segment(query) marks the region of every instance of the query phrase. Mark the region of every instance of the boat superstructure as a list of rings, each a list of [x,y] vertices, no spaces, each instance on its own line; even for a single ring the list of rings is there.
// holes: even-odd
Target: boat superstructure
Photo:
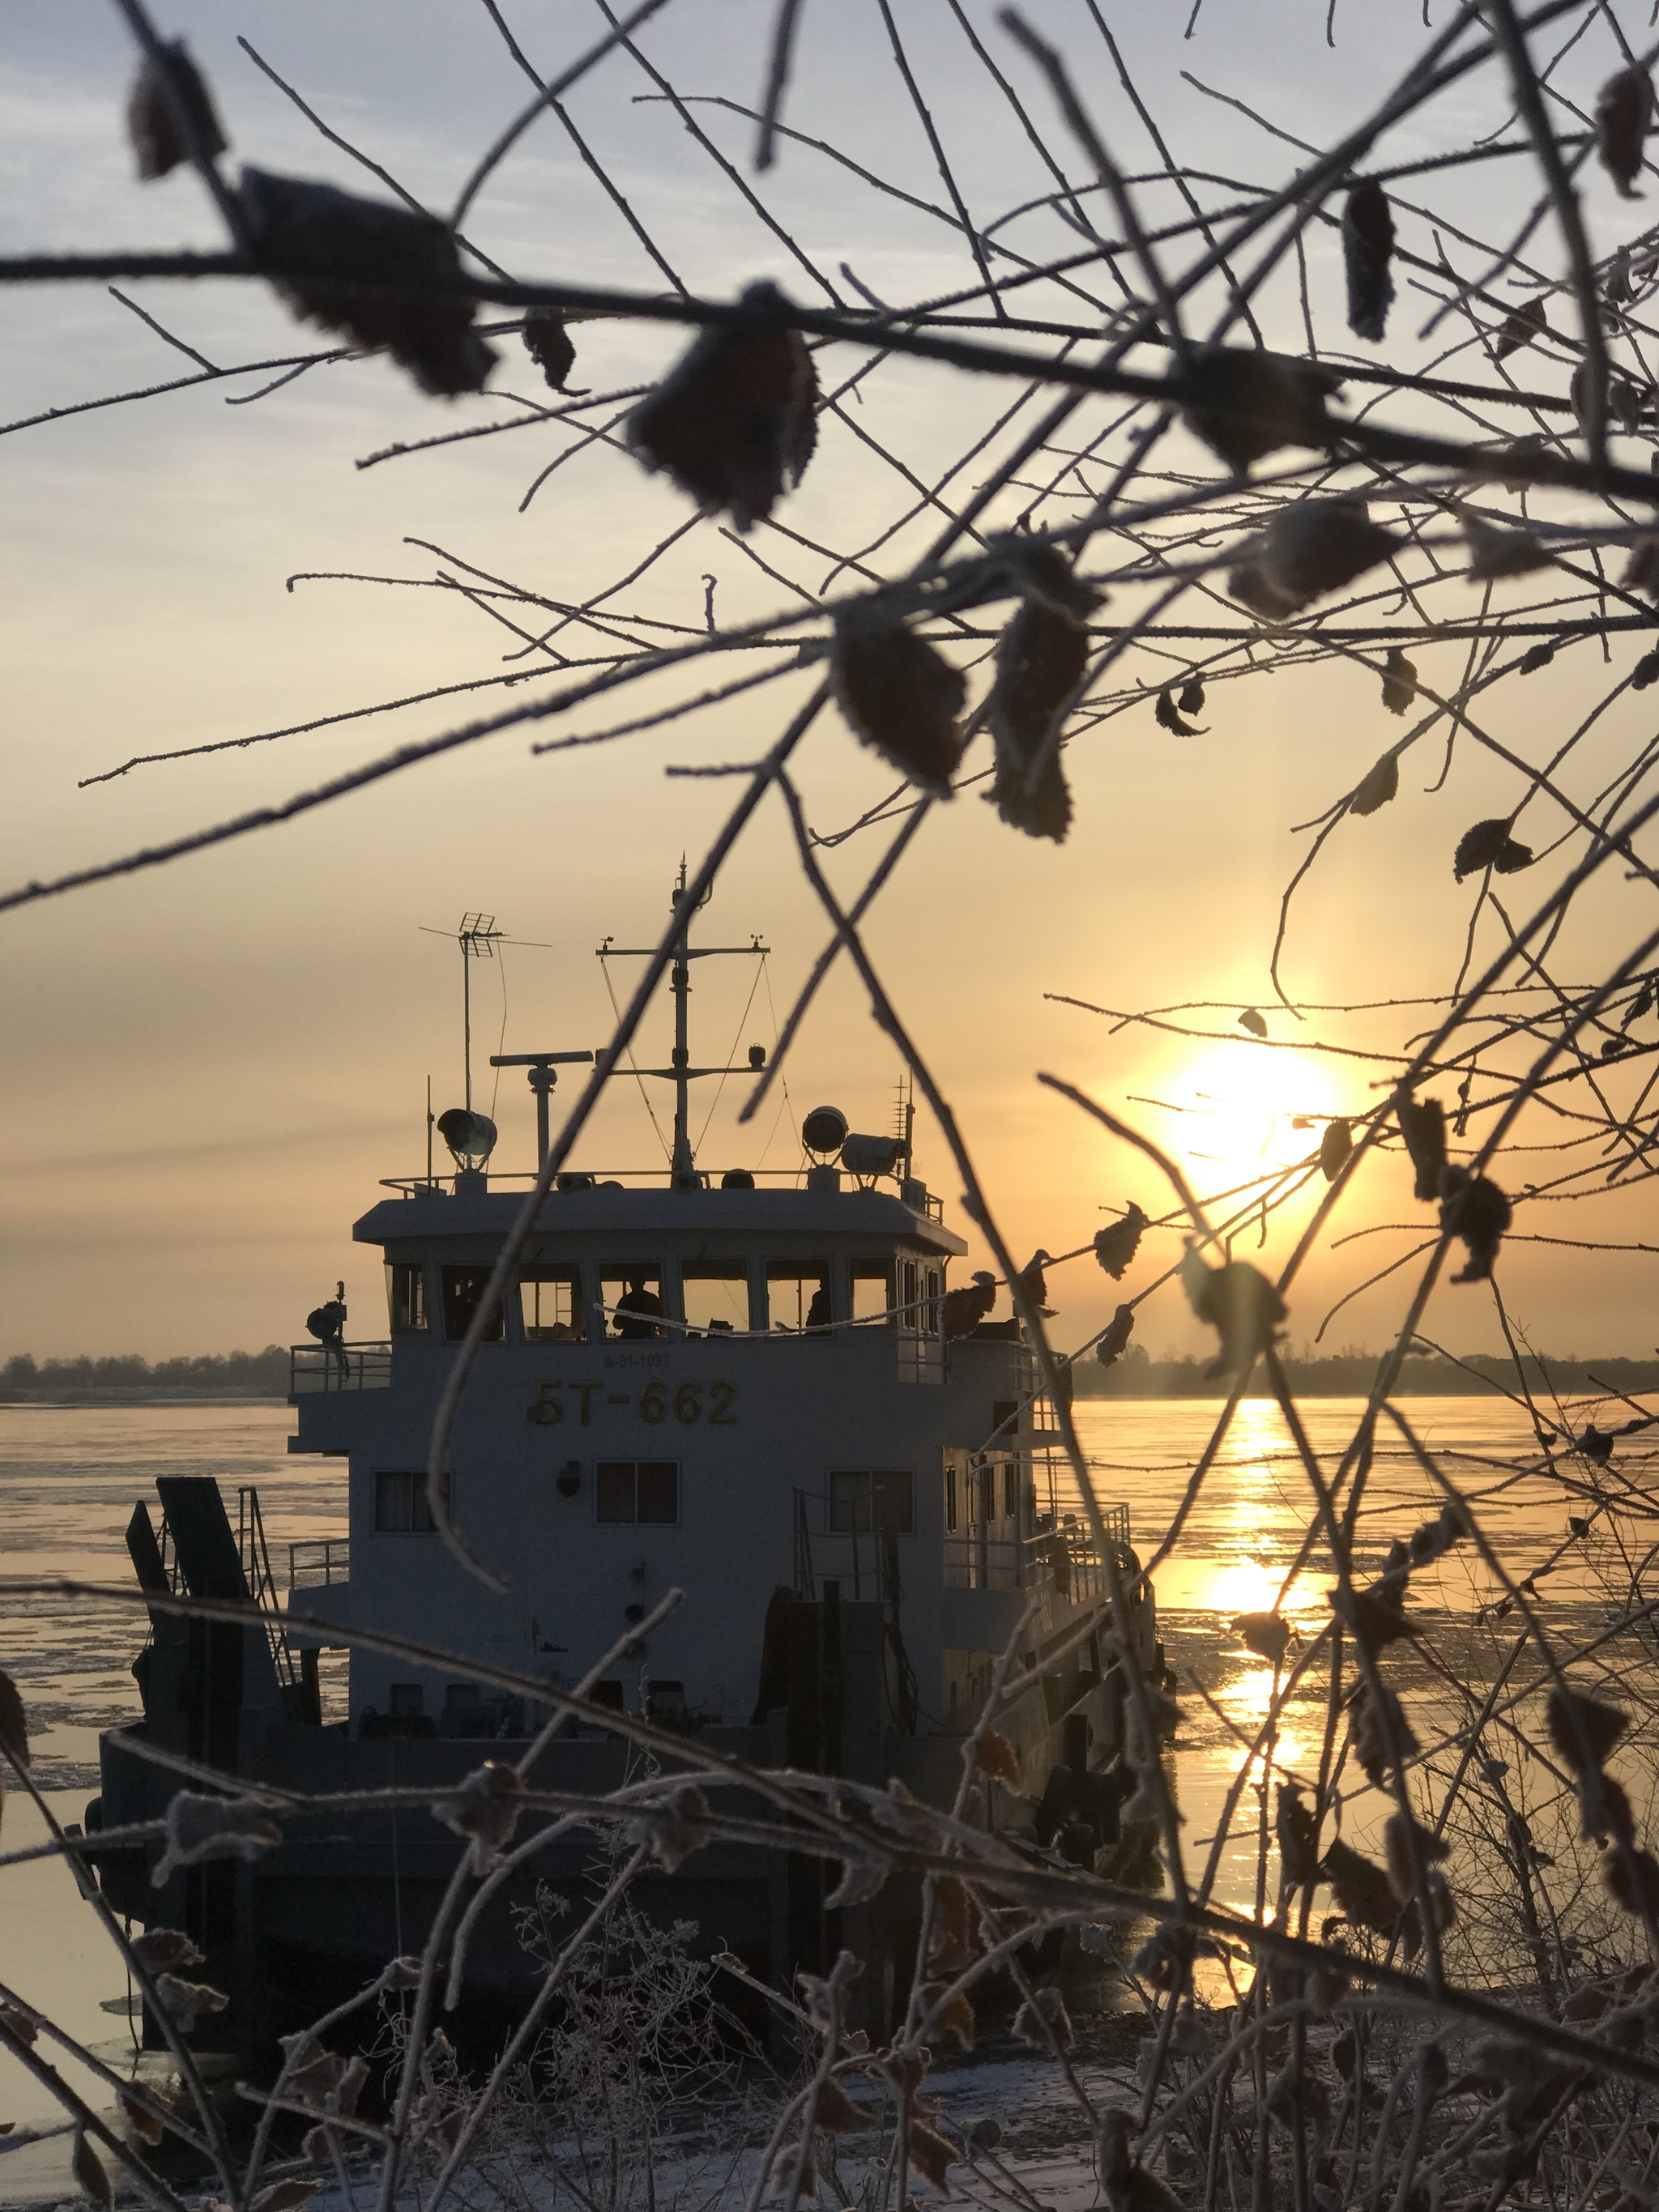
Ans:
[[[1033,1684],[999,1724],[1018,1750],[1024,1784],[992,1790],[988,1818],[1079,1856],[1113,1843],[1122,1695],[1105,1637],[1120,1626],[1149,1671],[1161,1668],[1151,1591],[1139,1585],[1127,1624],[1112,1624],[1105,1560],[1072,1512],[1054,1416],[1017,1321],[984,1322],[954,1340],[947,1325],[948,1270],[968,1249],[913,1171],[908,1137],[857,1139],[832,1109],[806,1117],[807,1166],[774,1179],[698,1164],[688,1138],[684,995],[677,1003],[675,1143],[666,1174],[561,1173],[486,1328],[451,1441],[447,1506],[470,1547],[507,1586],[491,1589],[444,1545],[427,1507],[425,1468],[438,1398],[523,1203],[526,1180],[491,1173],[459,1123],[456,1171],[393,1179],[352,1232],[384,1257],[388,1330],[371,1341],[331,1336],[292,1353],[293,1452],[349,1461],[349,1527],[325,1544],[295,1547],[281,1590],[248,1499],[236,1530],[212,1481],[163,1480],[164,1541],[141,1501],[129,1540],[146,1589],[281,1597],[289,1621],[273,1629],[182,1621],[157,1607],[140,1674],[145,1718],[103,1739],[103,1797],[88,1823],[112,1828],[157,1813],[179,1781],[141,1755],[147,1743],[296,1795],[453,1785],[487,1756],[512,1757],[546,1716],[535,1697],[469,1675],[467,1662],[567,1689],[620,1639],[628,1648],[597,1695],[708,1748],[883,1784],[896,1775],[924,1800],[948,1804],[993,1668],[1028,1606],[1036,1607],[1020,1662]],[[155,1850],[104,1852],[100,1878],[121,1911],[186,1928],[222,1961],[248,2036],[283,2024],[337,1966],[341,1984],[419,1942],[461,1846],[425,1812],[285,1819],[283,1844],[250,1864],[201,1866],[150,1886]],[[714,1845],[662,1885],[674,1911],[775,1981],[822,1957],[830,1936],[817,1863]],[[547,1788],[612,1787],[630,1754],[599,1724],[552,1745],[537,1771]],[[507,1996],[529,1978],[512,1934],[510,1887],[473,1942],[474,1973]],[[321,1725],[316,1648],[350,1638],[349,1718]],[[592,1877],[592,1841],[553,1844],[530,1875],[578,1894]],[[544,1147],[552,1053],[514,1056],[529,1070]],[[878,1942],[902,1963],[904,1903],[891,1884]],[[1126,1516],[1114,1508],[1107,1530],[1122,1572],[1136,1574]],[[671,1588],[686,1594],[670,1616],[634,1636]],[[453,1656],[417,1662],[386,1645],[409,1639]]]

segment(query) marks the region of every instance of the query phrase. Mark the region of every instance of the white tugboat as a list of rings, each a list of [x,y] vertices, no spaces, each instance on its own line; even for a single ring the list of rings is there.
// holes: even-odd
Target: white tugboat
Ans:
[[[676,1585],[687,1597],[600,1686],[599,1699],[684,1734],[690,1764],[708,1750],[883,1784],[896,1775],[922,1800],[948,1805],[994,1661],[1033,1601],[1023,1662],[1036,1680],[999,1723],[1018,1750],[1025,1794],[994,1786],[988,1814],[1000,1828],[1081,1860],[1115,1843],[1121,1710],[1104,1562],[1071,1512],[1054,1419],[1017,1321],[975,1321],[988,1294],[947,1301],[947,1267],[967,1251],[913,1170],[909,1134],[860,1136],[832,1107],[805,1117],[804,1167],[772,1178],[698,1164],[689,1137],[690,1085],[720,1071],[690,1064],[687,1003],[693,961],[766,949],[693,946],[685,914],[672,973],[677,1034],[671,1066],[642,1073],[672,1085],[676,1115],[669,1174],[560,1174],[503,1310],[494,1314],[452,1439],[449,1507],[472,1547],[510,1582],[499,1594],[465,1570],[431,1527],[423,1473],[434,1411],[457,1344],[474,1317],[529,1179],[491,1170],[495,1126],[465,1107],[440,1117],[454,1172],[393,1178],[352,1233],[385,1255],[387,1337],[349,1341],[327,1307],[291,1358],[292,1451],[349,1458],[349,1525],[337,1540],[293,1547],[286,1592],[272,1575],[255,1494],[244,1492],[235,1528],[213,1480],[161,1478],[160,1530],[145,1500],[134,1508],[128,1547],[145,1589],[261,1601],[343,1631],[402,1637],[566,1688]],[[144,1743],[295,1794],[453,1786],[487,1756],[513,1758],[546,1714],[532,1698],[354,1645],[347,1722],[321,1725],[316,1653],[331,1632],[186,1622],[157,1608],[137,1672],[145,1717],[106,1735],[90,1831],[158,1815],[179,1781],[137,1752]],[[100,1878],[118,1911],[190,1930],[233,2000],[225,2033],[246,2050],[421,1942],[462,1845],[423,1810],[284,1816],[283,1844],[250,1864],[209,1863],[151,1886],[158,1849],[104,1851]],[[775,1983],[834,1948],[818,1862],[720,1844],[695,1854],[660,1891],[663,1906]],[[593,1880],[592,1838],[552,1845],[488,1915],[470,1952],[472,1984],[506,2005],[531,1982],[509,1910],[540,1881],[578,1897]],[[598,1726],[555,1742],[535,1772],[542,1789],[604,1790],[622,1779],[628,1747]],[[914,1900],[891,1882],[866,1938],[900,1975]],[[593,1056],[550,1051],[506,1059],[528,1069],[544,1158],[555,1063]],[[1152,1593],[1139,1589],[1127,1629],[1143,1668],[1161,1670]],[[1138,1571],[1121,1507],[1107,1522],[1124,1573]]]

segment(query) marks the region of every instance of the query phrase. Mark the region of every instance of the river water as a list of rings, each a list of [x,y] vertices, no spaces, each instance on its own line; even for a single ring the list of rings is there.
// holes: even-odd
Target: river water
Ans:
[[[134,1504],[163,1472],[216,1475],[232,1506],[239,1486],[256,1486],[280,1583],[289,1542],[344,1533],[344,1462],[287,1455],[294,1415],[284,1405],[0,1408],[0,1557],[9,1577],[131,1582],[123,1534]],[[1237,1615],[1273,1608],[1308,1534],[1311,1494],[1277,1407],[1247,1400],[1155,1581],[1162,1626],[1182,1711],[1173,1764],[1189,1865],[1200,1866],[1272,1688],[1273,1673],[1230,1629]],[[1403,1410],[1445,1476],[1474,1504],[1495,1560],[1517,1580],[1532,1574],[1551,1625],[1571,1646],[1613,1615],[1626,1568],[1613,1518],[1596,1518],[1583,1492],[1587,1468],[1570,1454],[1550,1471],[1525,1412],[1492,1395],[1403,1401]],[[10,1595],[0,1614],[0,1662],[17,1680],[29,1715],[36,1780],[62,1820],[78,1820],[97,1785],[97,1733],[139,1711],[129,1662],[142,1637],[141,1615],[90,1600]],[[67,2029],[118,2065],[133,2050],[125,1977],[65,1867],[48,1861],[0,1869],[0,1982],[53,2010]],[[1125,1503],[1143,1559],[1163,1540],[1220,1409],[1211,1401],[1078,1401],[1077,1424],[1103,1501]],[[1500,1633],[1486,1612],[1503,1594],[1492,1566],[1466,1544],[1413,1583],[1413,1611],[1435,1626],[1437,1656],[1473,1683],[1489,1673]],[[1387,1437],[1370,1475],[1358,1527],[1360,1570],[1378,1570],[1389,1544],[1438,1510],[1443,1493],[1398,1437]],[[1442,1675],[1408,1656],[1395,1672],[1410,1717],[1425,1745],[1455,1723]],[[1318,1760],[1324,1691],[1316,1684],[1289,1711],[1276,1748],[1283,1769],[1311,1773]],[[1329,1479],[1355,1426],[1358,1401],[1312,1399],[1303,1405],[1309,1443]],[[1328,1619],[1328,1560],[1316,1549],[1285,1592],[1280,1609],[1305,1632]],[[1218,1856],[1217,1898],[1250,1910],[1257,1859],[1250,1833],[1242,1832]],[[51,2102],[12,2061],[0,2057],[0,2121],[40,2124]],[[40,2194],[49,2145],[0,2157],[0,2203]],[[17,1850],[41,1832],[34,1809],[13,1790],[5,1799],[0,1850]],[[1654,1463],[1632,1443],[1619,1447],[1619,1479],[1645,1490]],[[324,1683],[333,1716],[344,1712],[337,1657]],[[1587,1537],[1571,1536],[1568,1515],[1591,1516]],[[104,2102],[91,2079],[70,2065],[70,2075]]]

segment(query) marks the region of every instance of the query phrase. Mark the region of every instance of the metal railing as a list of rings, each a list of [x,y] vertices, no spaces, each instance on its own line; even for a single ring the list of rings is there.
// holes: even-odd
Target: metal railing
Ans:
[[[1068,1513],[1055,1525],[1043,1525],[1050,1517],[1043,1515],[1033,1534],[994,1533],[991,1522],[969,1518],[966,1526],[946,1533],[944,1542],[944,1581],[947,1587],[997,1589],[1035,1589],[1047,1585],[1073,1601],[1103,1597],[1110,1591],[1106,1563],[1087,1525]],[[1119,1504],[1102,1508],[1108,1540],[1119,1555],[1121,1570],[1130,1544],[1127,1506]]]
[[[288,1588],[291,1590],[329,1586],[349,1581],[349,1540],[346,1538],[327,1538],[289,1542]]]
[[[662,1188],[667,1186],[667,1171],[661,1168],[643,1170],[599,1169],[580,1171],[583,1188],[611,1187]],[[454,1187],[454,1172],[380,1178],[380,1186],[410,1197],[422,1193],[448,1192]],[[537,1180],[534,1170],[508,1171],[490,1168],[484,1176],[487,1188],[526,1189]],[[802,1170],[797,1168],[777,1170],[751,1170],[757,1188],[765,1184],[805,1188]],[[943,1221],[943,1197],[930,1192],[925,1196],[924,1216],[932,1221]],[[697,1170],[703,1187],[713,1191],[720,1188],[720,1170]],[[856,1188],[850,1176],[843,1189]],[[563,1190],[578,1187],[566,1181]],[[889,1184],[887,1194],[897,1194]]]
[[[290,1347],[289,1397],[325,1393],[390,1388],[392,1377],[392,1346],[388,1340],[356,1344],[309,1344]]]

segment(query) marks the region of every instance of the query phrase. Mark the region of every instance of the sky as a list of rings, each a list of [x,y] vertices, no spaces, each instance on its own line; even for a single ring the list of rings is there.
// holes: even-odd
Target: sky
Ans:
[[[805,670],[674,728],[540,757],[517,728],[274,830],[0,918],[0,1354],[202,1353],[293,1340],[338,1276],[377,1334],[379,1259],[349,1237],[385,1177],[424,1167],[427,1081],[439,1111],[461,1097],[459,917],[492,913],[511,941],[474,972],[477,1102],[498,1115],[504,1167],[533,1164],[530,1093],[488,1053],[598,1047],[611,1017],[599,942],[650,943],[683,853],[696,860],[734,799],[729,780],[665,773],[755,758],[811,688]],[[956,499],[1007,445],[1008,386],[889,362],[845,398],[799,490],[745,547],[614,445],[594,441],[525,494],[574,435],[518,404],[549,397],[511,332],[487,393],[448,403],[423,398],[384,359],[247,374],[0,434],[3,880],[46,878],[286,797],[388,750],[526,696],[498,679],[536,664],[462,580],[506,579],[563,603],[617,588],[671,531],[685,534],[609,604],[696,630],[710,579],[720,621],[749,619],[823,587],[822,547],[866,547],[872,573],[902,574],[940,522],[919,495],[987,438],[949,483]],[[1292,1016],[1274,1006],[1267,971],[1282,889],[1307,847],[1293,829],[1346,790],[1394,734],[1369,670],[1336,666],[1215,690],[1197,739],[1174,739],[1144,709],[1101,724],[1067,749],[1077,822],[1063,848],[1012,834],[971,788],[935,811],[870,922],[869,944],[968,1135],[1014,1249],[1071,1251],[1127,1200],[1165,1210],[1156,1172],[1036,1081],[1049,1070],[1139,1122],[1212,1190],[1308,1148],[1292,1117],[1363,1110],[1376,1096],[1359,1063],[1276,1048],[1291,1036],[1391,1049],[1427,1015]],[[214,88],[237,161],[383,193],[259,69],[239,37],[337,133],[441,210],[528,89],[483,10],[449,0],[176,0],[156,21],[184,36]],[[924,299],[975,282],[960,234],[808,144],[788,143],[763,194],[788,240],[770,230],[626,54],[611,54],[572,95],[571,117],[683,282],[719,297],[768,276],[802,298]],[[219,244],[213,214],[193,177],[137,185],[120,124],[133,54],[113,8],[0,3],[0,252]],[[1421,38],[1417,3],[1342,10],[1328,47],[1322,3],[1209,3],[1184,42],[1185,7],[1105,11],[1176,155],[1221,179],[1279,178],[1291,156],[1255,121],[1184,81],[1182,70],[1291,131],[1334,135]],[[1459,969],[1472,896],[1448,865],[1460,829],[1509,805],[1507,775],[1465,744],[1438,793],[1439,739],[1393,809],[1344,828],[1296,904],[1284,973],[1307,1006],[1443,994]],[[693,1000],[696,1055],[771,1043],[826,929],[771,799],[735,851],[703,921],[711,939],[770,946],[766,964],[703,963]],[[661,289],[665,281],[556,121],[543,117],[479,196],[466,236],[515,274]],[[945,192],[876,6],[808,3],[787,119],[915,200]],[[0,343],[4,422],[190,374],[193,365],[99,283],[15,288]],[[826,985],[773,1099],[745,1128],[736,1081],[711,1101],[702,1164],[793,1168],[802,1114],[831,1101],[860,1128],[890,1128],[900,1066],[844,962]],[[944,0],[899,0],[893,16],[962,194],[981,224],[1053,184]],[[1648,1353],[1653,1260],[1515,1244],[1502,1274],[1511,1316],[1543,1350]],[[751,0],[672,0],[640,40],[683,94],[752,106],[771,9]],[[121,289],[214,365],[283,361],[320,343],[252,284],[132,282]],[[1397,1158],[1370,1163],[1325,1254],[1300,1277],[1288,1326],[1295,1343],[1420,1227]],[[817,830],[851,824],[893,789],[892,773],[825,715],[802,751],[800,787]],[[1085,0],[1032,7],[1127,162],[1149,150]],[[685,343],[665,325],[578,325],[576,386],[603,393],[660,375]],[[1547,671],[1504,708],[1506,741],[1529,756],[1574,723],[1588,700],[1577,664]],[[577,1163],[643,1170],[662,1156],[637,1085],[615,1084]],[[1647,921],[1609,880],[1570,925],[1556,972],[1591,972]],[[520,3],[503,11],[536,65],[561,66],[604,27],[598,8]],[[136,756],[253,737],[453,684],[489,688],[79,787]],[[1084,1257],[1050,1278],[1062,1345],[1099,1328],[1122,1292]],[[1389,141],[1401,159],[1503,121],[1489,92],[1470,88]],[[1045,88],[983,5],[965,15],[1073,173]],[[1501,1342],[1489,1295],[1441,1290],[1425,1328],[1459,1351]],[[1341,1309],[1324,1345],[1382,1344],[1398,1311],[1397,1280]],[[1047,994],[1124,1011],[1213,1001],[1188,1022],[1223,1043],[1112,1024]],[[1642,734],[1644,702],[1627,698],[1585,747],[1587,788]],[[1140,1320],[1151,1349],[1204,1347],[1173,1285]],[[751,188],[751,126],[727,106],[691,111]],[[1591,1234],[1659,1243],[1640,1190],[1601,1200]],[[650,684],[546,726],[588,734],[672,696]],[[924,1114],[916,1164],[961,1228],[958,1178]],[[1596,175],[1585,202],[1601,246],[1641,223]],[[1276,1266],[1307,1216],[1302,1200],[1237,1249]],[[848,896],[876,861],[878,829],[825,855]],[[1313,237],[1312,297],[1338,334],[1335,248]],[[526,428],[364,465],[389,448],[525,416]],[[1468,189],[1472,223],[1506,205],[1496,162]],[[1454,682],[1462,648],[1429,646],[1425,674]],[[818,363],[833,386],[864,359],[836,345]],[[1249,1006],[1270,1013],[1272,1048],[1237,1029]],[[1571,59],[1591,88],[1609,59],[1589,42]],[[665,1055],[666,1005],[648,1018],[641,1055]]]

